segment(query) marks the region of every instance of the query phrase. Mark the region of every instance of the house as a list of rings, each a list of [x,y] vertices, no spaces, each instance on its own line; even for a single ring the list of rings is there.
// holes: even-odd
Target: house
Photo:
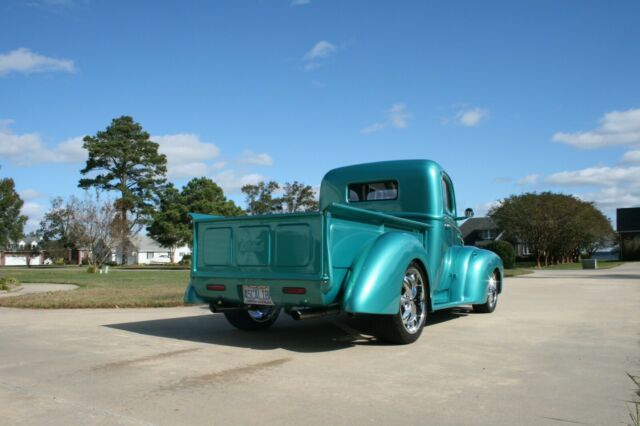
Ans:
[[[0,266],[23,266],[40,265],[44,263],[44,255],[39,246],[39,239],[32,237],[27,237],[17,241],[10,241],[4,249],[0,249]]]
[[[635,207],[633,208],[620,208],[616,210],[616,216],[617,230],[620,240],[620,260],[640,260],[640,207]]]
[[[191,251],[190,247],[186,245],[176,248],[173,253],[173,259],[170,258],[171,254],[168,248],[160,246],[156,241],[145,235],[139,235],[132,238],[131,244],[128,248],[127,264],[131,265],[140,264],[144,264],[178,263],[186,255],[190,255]],[[122,263],[122,247],[118,247],[113,251],[112,260],[117,263]]]
[[[494,241],[499,240],[506,240],[505,231],[500,229],[490,217],[475,217],[466,220],[460,227],[463,240],[465,245],[481,247],[485,247]],[[516,256],[521,257],[529,256],[532,254],[529,248],[526,244],[516,243],[514,247],[516,251]]]

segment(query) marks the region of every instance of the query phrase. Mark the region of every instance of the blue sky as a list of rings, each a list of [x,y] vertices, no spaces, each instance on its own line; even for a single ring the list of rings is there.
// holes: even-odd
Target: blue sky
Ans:
[[[271,0],[183,1],[7,0],[0,5],[0,176],[12,176],[23,196],[31,230],[54,196],[78,193],[77,184],[85,156],[80,137],[104,129],[115,116],[130,115],[144,126],[168,156],[170,179],[180,186],[193,176],[209,176],[221,185],[230,197],[240,202],[239,186],[258,180],[301,181],[316,186],[328,169],[349,164],[390,159],[429,158],[442,163],[454,180],[460,209],[470,205],[481,215],[493,202],[517,192],[550,190],[574,194],[597,203],[610,217],[617,207],[640,206],[640,1],[389,1]]]

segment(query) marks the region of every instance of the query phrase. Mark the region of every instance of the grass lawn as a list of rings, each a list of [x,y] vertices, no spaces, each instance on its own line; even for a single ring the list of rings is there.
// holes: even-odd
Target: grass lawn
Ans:
[[[513,277],[521,275],[529,274],[533,272],[533,270],[529,268],[525,268],[517,267],[513,269],[505,269],[504,272],[504,276],[507,277]]]
[[[521,262],[523,263],[518,263],[514,269],[505,269],[505,277],[511,277],[531,273],[536,270],[534,262]],[[565,264],[553,265],[547,267],[543,267],[538,270],[578,270],[582,269],[581,263],[569,263]],[[604,261],[598,260],[598,269],[610,269],[622,265],[624,261],[618,261],[608,260]]]
[[[145,271],[112,269],[108,275],[90,274],[86,272],[86,267],[33,269],[24,268],[16,269],[0,268],[0,275],[16,277],[21,283],[50,283],[77,284],[79,288],[72,291],[46,293],[0,298],[0,306],[30,308],[86,308],[165,307],[182,305],[182,297],[189,279],[189,270],[153,270]]]
[[[553,265],[548,267],[544,267],[543,269],[558,270],[567,270],[582,269],[581,263],[568,263],[566,264]],[[598,260],[597,265],[598,269],[608,269],[616,267],[621,265],[625,262],[621,261],[604,261]]]

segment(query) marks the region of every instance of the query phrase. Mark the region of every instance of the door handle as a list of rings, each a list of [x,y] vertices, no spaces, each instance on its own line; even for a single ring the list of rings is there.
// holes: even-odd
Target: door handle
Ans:
[[[445,228],[450,229],[451,227],[451,225],[447,223],[445,223],[444,226]]]

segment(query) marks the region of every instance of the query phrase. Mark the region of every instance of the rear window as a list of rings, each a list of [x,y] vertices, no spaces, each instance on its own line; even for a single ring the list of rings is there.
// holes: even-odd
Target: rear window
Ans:
[[[373,201],[392,200],[396,200],[398,197],[398,181],[380,181],[382,182],[358,183],[348,185],[348,201],[351,202]]]

